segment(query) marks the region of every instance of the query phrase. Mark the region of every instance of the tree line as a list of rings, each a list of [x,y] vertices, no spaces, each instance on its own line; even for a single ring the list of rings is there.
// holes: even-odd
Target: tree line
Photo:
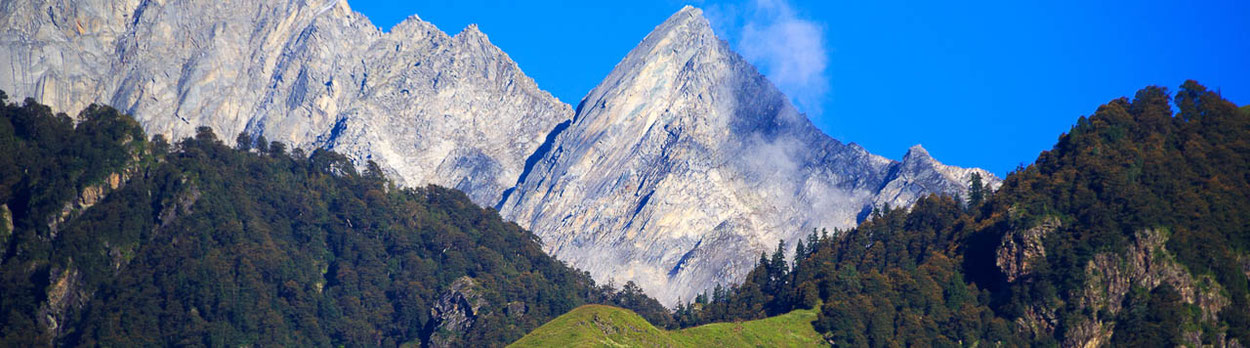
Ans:
[[[171,143],[159,134],[148,140],[135,120],[109,107],[92,105],[76,117],[56,113],[32,100],[12,105],[0,91],[0,154],[0,223],[0,346],[94,345],[115,346],[166,345],[251,345],[364,346],[429,345],[437,335],[442,345],[501,346],[553,318],[583,304],[600,303],[630,308],[661,324],[670,319],[666,309],[631,283],[617,290],[545,254],[533,234],[472,203],[463,193],[442,187],[400,188],[382,176],[375,163],[357,166],[339,153],[319,149],[309,152],[241,134],[230,147],[204,126],[194,136]],[[473,280],[469,295],[485,305],[466,316],[469,325],[445,324],[456,319],[435,312],[435,305],[452,294],[450,285],[465,277]],[[75,204],[85,192],[104,192],[103,199],[88,207]]]

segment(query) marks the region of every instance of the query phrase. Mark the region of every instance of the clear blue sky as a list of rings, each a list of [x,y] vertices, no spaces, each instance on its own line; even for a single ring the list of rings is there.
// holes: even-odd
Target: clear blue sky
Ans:
[[[912,144],[923,144],[935,157],[948,164],[983,167],[1001,175],[1024,163],[1030,163],[1080,116],[1091,114],[1099,105],[1152,84],[1174,89],[1187,79],[1195,79],[1241,106],[1250,102],[1250,0],[1189,1],[1123,0],[1037,1],[854,1],[784,0],[708,1],[552,1],[450,0],[418,1],[348,0],[351,5],[385,30],[414,13],[452,35],[473,22],[544,88],[566,103],[576,105],[649,31],[686,3],[706,9],[718,34],[742,51],[772,79],[794,80],[793,64],[805,65],[801,81],[780,84],[823,131],[840,140],[858,143],[875,153],[898,160]],[[809,35],[779,52],[768,53],[769,33],[789,33],[783,39]],[[799,28],[795,31],[772,31],[768,29]]]

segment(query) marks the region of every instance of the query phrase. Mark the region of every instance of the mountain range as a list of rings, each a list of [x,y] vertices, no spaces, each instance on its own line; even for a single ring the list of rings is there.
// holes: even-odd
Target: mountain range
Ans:
[[[716,36],[700,10],[686,6],[648,34],[575,109],[546,93],[474,25],[453,36],[414,16],[383,32],[342,0],[110,1],[23,0],[0,3],[0,65],[0,87],[16,98],[31,97],[59,111],[79,110],[92,103],[109,104],[135,117],[146,132],[174,139],[191,136],[203,125],[227,136],[242,133],[248,143],[268,139],[306,150],[332,148],[360,167],[372,162],[392,180],[405,186],[441,185],[464,191],[475,204],[496,208],[502,216],[537,234],[546,252],[592,274],[598,281],[634,282],[669,306],[715,285],[739,282],[754,265],[755,256],[783,241],[792,242],[816,228],[853,227],[876,208],[907,206],[926,193],[967,194],[970,177],[977,173],[995,188],[999,180],[983,170],[943,166],[917,145],[897,162],[832,138],[817,129],[769,80]]]

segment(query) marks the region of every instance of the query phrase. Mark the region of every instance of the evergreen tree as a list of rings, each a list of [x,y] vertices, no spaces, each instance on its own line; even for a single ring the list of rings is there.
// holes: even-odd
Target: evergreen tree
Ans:
[[[975,208],[980,205],[984,198],[984,187],[980,173],[973,172],[971,176],[969,188],[968,204],[969,208]]]
[[[807,254],[807,250],[803,240],[801,239],[796,242],[796,245],[793,264],[796,268],[801,261],[801,260],[805,258]]]

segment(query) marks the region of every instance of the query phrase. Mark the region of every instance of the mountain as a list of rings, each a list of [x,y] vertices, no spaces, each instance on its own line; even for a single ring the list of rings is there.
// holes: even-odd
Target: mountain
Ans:
[[[715,36],[698,9],[686,7],[645,38],[575,110],[544,92],[474,25],[451,37],[414,15],[384,33],[342,1],[283,0],[81,1],[22,0],[0,3],[0,62],[8,61],[9,69],[0,69],[0,85],[18,99],[30,96],[59,110],[76,110],[92,103],[110,104],[135,117],[147,132],[175,139],[194,135],[196,127],[207,126],[228,137],[244,132],[243,142],[280,141],[307,154],[320,147],[343,154],[360,169],[372,162],[391,179],[406,188],[433,184],[462,190],[477,204],[498,209],[506,217],[539,234],[547,251],[604,281],[634,281],[669,305],[714,285],[741,281],[755,256],[781,240],[791,242],[813,228],[851,227],[875,207],[906,206],[927,192],[964,193],[973,172],[997,183],[986,171],[944,166],[916,146],[900,163],[872,154],[855,144],[844,144],[820,132],[763,76]]]
[[[687,6],[654,29],[580,104],[570,125],[551,138],[523,173],[518,184],[499,204],[502,215],[537,233],[550,253],[592,273],[599,281],[634,281],[669,306],[718,284],[737,283],[750,270],[757,255],[783,241],[791,243],[815,228],[850,228],[875,207],[903,207],[927,193],[965,194],[973,172],[997,183],[985,170],[956,168],[937,163],[918,145],[900,163],[872,154],[858,145],[841,143],[818,130],[771,82],[715,35],[699,9]]]
[[[599,303],[628,308],[663,326],[669,312],[630,283],[620,291],[595,284],[591,277],[545,254],[533,234],[470,201],[461,191],[438,187],[400,188],[383,178],[375,165],[359,173],[343,155],[320,149],[309,155],[225,146],[208,127],[173,145],[158,138],[150,143],[137,122],[109,107],[90,106],[74,119],[36,103],[8,104],[0,90],[0,180],[0,294],[0,346],[398,346],[502,346],[555,317],[584,304]]]
[[[333,148],[361,166],[373,159],[396,181],[411,187],[435,184],[460,189],[481,205],[495,205],[504,190],[514,185],[528,156],[535,151],[552,128],[571,117],[571,108],[543,91],[473,25],[451,37],[414,15],[385,33],[340,0],[305,0],[77,1],[25,0],[0,3],[0,60],[9,67],[0,71],[0,86],[18,99],[31,96],[56,110],[75,111],[95,102],[114,106],[136,117],[149,134],[161,134],[172,140],[194,135],[196,127],[206,126],[231,137],[240,132],[305,149]]]

